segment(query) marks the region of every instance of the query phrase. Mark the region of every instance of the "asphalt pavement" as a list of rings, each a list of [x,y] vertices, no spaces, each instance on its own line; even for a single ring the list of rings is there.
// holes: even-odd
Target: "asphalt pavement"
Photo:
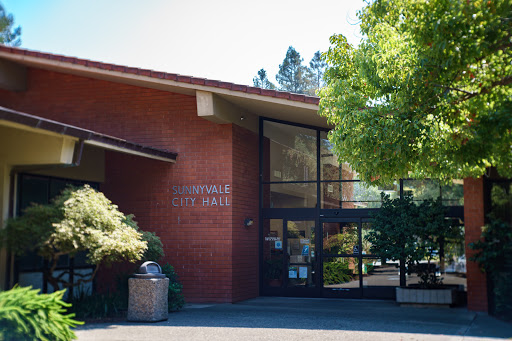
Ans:
[[[303,341],[352,340],[482,340],[495,340],[512,339],[512,324],[498,320],[486,314],[471,312],[463,308],[400,307],[392,301],[263,297],[232,304],[188,304],[183,310],[170,314],[167,321],[152,323],[141,323],[127,322],[87,324],[76,329],[77,340],[206,340],[210,341],[225,340],[249,341],[254,340],[299,340]]]

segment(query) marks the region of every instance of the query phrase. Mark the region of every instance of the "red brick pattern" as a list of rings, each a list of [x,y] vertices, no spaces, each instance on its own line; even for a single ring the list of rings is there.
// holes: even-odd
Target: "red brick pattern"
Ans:
[[[225,82],[175,74],[139,68],[112,64],[59,55],[6,46],[0,44],[0,52],[5,52],[17,55],[25,55],[42,59],[54,60],[65,63],[81,65],[87,67],[105,70],[145,76],[153,78],[168,79],[179,82],[210,86],[231,90],[255,94],[272,97],[283,98],[289,100],[319,105],[319,97],[301,95],[288,92],[270,90]]]
[[[468,244],[481,238],[481,228],[485,223],[484,219],[485,215],[484,208],[484,183],[483,178],[476,179],[467,177],[464,181],[464,210],[465,232],[466,254],[467,269],[468,305],[468,310],[488,312],[488,306],[486,275],[481,272],[477,263],[468,260],[475,252],[468,247]]]
[[[259,209],[258,205],[259,199],[259,181],[258,174],[259,170],[258,155],[258,135],[241,127],[233,125],[233,239],[233,301],[238,301],[258,296],[259,270],[258,266],[259,262],[258,245],[259,236],[258,223]],[[250,218],[254,221],[253,225],[247,228],[242,225],[245,218]]]
[[[230,302],[258,296],[258,146],[256,134],[231,124],[219,125],[197,117],[195,97],[37,69],[28,68],[28,90],[23,92],[0,91],[0,105],[9,108],[129,140],[140,144],[178,152],[177,163],[171,164],[115,152],[106,152],[106,180],[101,189],[123,212],[135,214],[140,227],[157,233],[165,246],[166,257],[161,263],[169,262],[174,266],[182,281],[187,302]],[[202,207],[202,196],[211,199],[216,195],[197,196],[195,207],[173,207],[172,199],[177,196],[173,194],[173,186],[230,185],[230,193],[222,195],[229,201],[229,206]],[[254,218],[255,224],[249,229],[243,228],[243,219]],[[102,277],[107,279],[113,270],[108,270]]]

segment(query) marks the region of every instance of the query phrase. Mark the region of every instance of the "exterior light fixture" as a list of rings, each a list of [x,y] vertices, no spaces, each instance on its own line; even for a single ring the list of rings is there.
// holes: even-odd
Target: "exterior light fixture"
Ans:
[[[244,225],[245,227],[249,227],[253,225],[254,223],[253,219],[249,218],[246,218],[244,221]]]

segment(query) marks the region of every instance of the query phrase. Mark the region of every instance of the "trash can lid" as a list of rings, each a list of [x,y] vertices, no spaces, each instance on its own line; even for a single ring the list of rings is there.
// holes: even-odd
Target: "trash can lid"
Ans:
[[[140,278],[166,278],[165,274],[163,274],[160,266],[158,263],[151,261],[146,261],[140,266],[138,271],[135,275],[135,277]]]

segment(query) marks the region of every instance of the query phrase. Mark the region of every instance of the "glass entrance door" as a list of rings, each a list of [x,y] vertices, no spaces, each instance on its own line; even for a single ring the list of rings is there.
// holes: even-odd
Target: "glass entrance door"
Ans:
[[[270,219],[264,222],[263,254],[263,293],[269,295],[298,296],[319,297],[319,287],[318,256],[317,252],[318,236],[315,220],[279,219]]]
[[[286,266],[287,272],[285,281],[288,295],[304,295],[308,296],[316,292],[318,275],[317,266],[316,239],[316,228],[314,220],[285,220],[287,234],[285,254],[286,256]]]
[[[355,222],[324,221],[322,225],[322,242],[323,296],[328,297],[338,297],[355,298],[362,297],[361,284],[361,266],[359,254],[360,246],[360,234],[359,223]]]
[[[387,262],[376,255],[372,255],[370,251],[371,246],[365,238],[370,229],[370,224],[362,221],[344,221],[336,220],[323,220],[322,225],[322,268],[323,272],[322,281],[322,297],[369,298],[394,298],[394,288],[399,285],[398,269],[395,264]]]

